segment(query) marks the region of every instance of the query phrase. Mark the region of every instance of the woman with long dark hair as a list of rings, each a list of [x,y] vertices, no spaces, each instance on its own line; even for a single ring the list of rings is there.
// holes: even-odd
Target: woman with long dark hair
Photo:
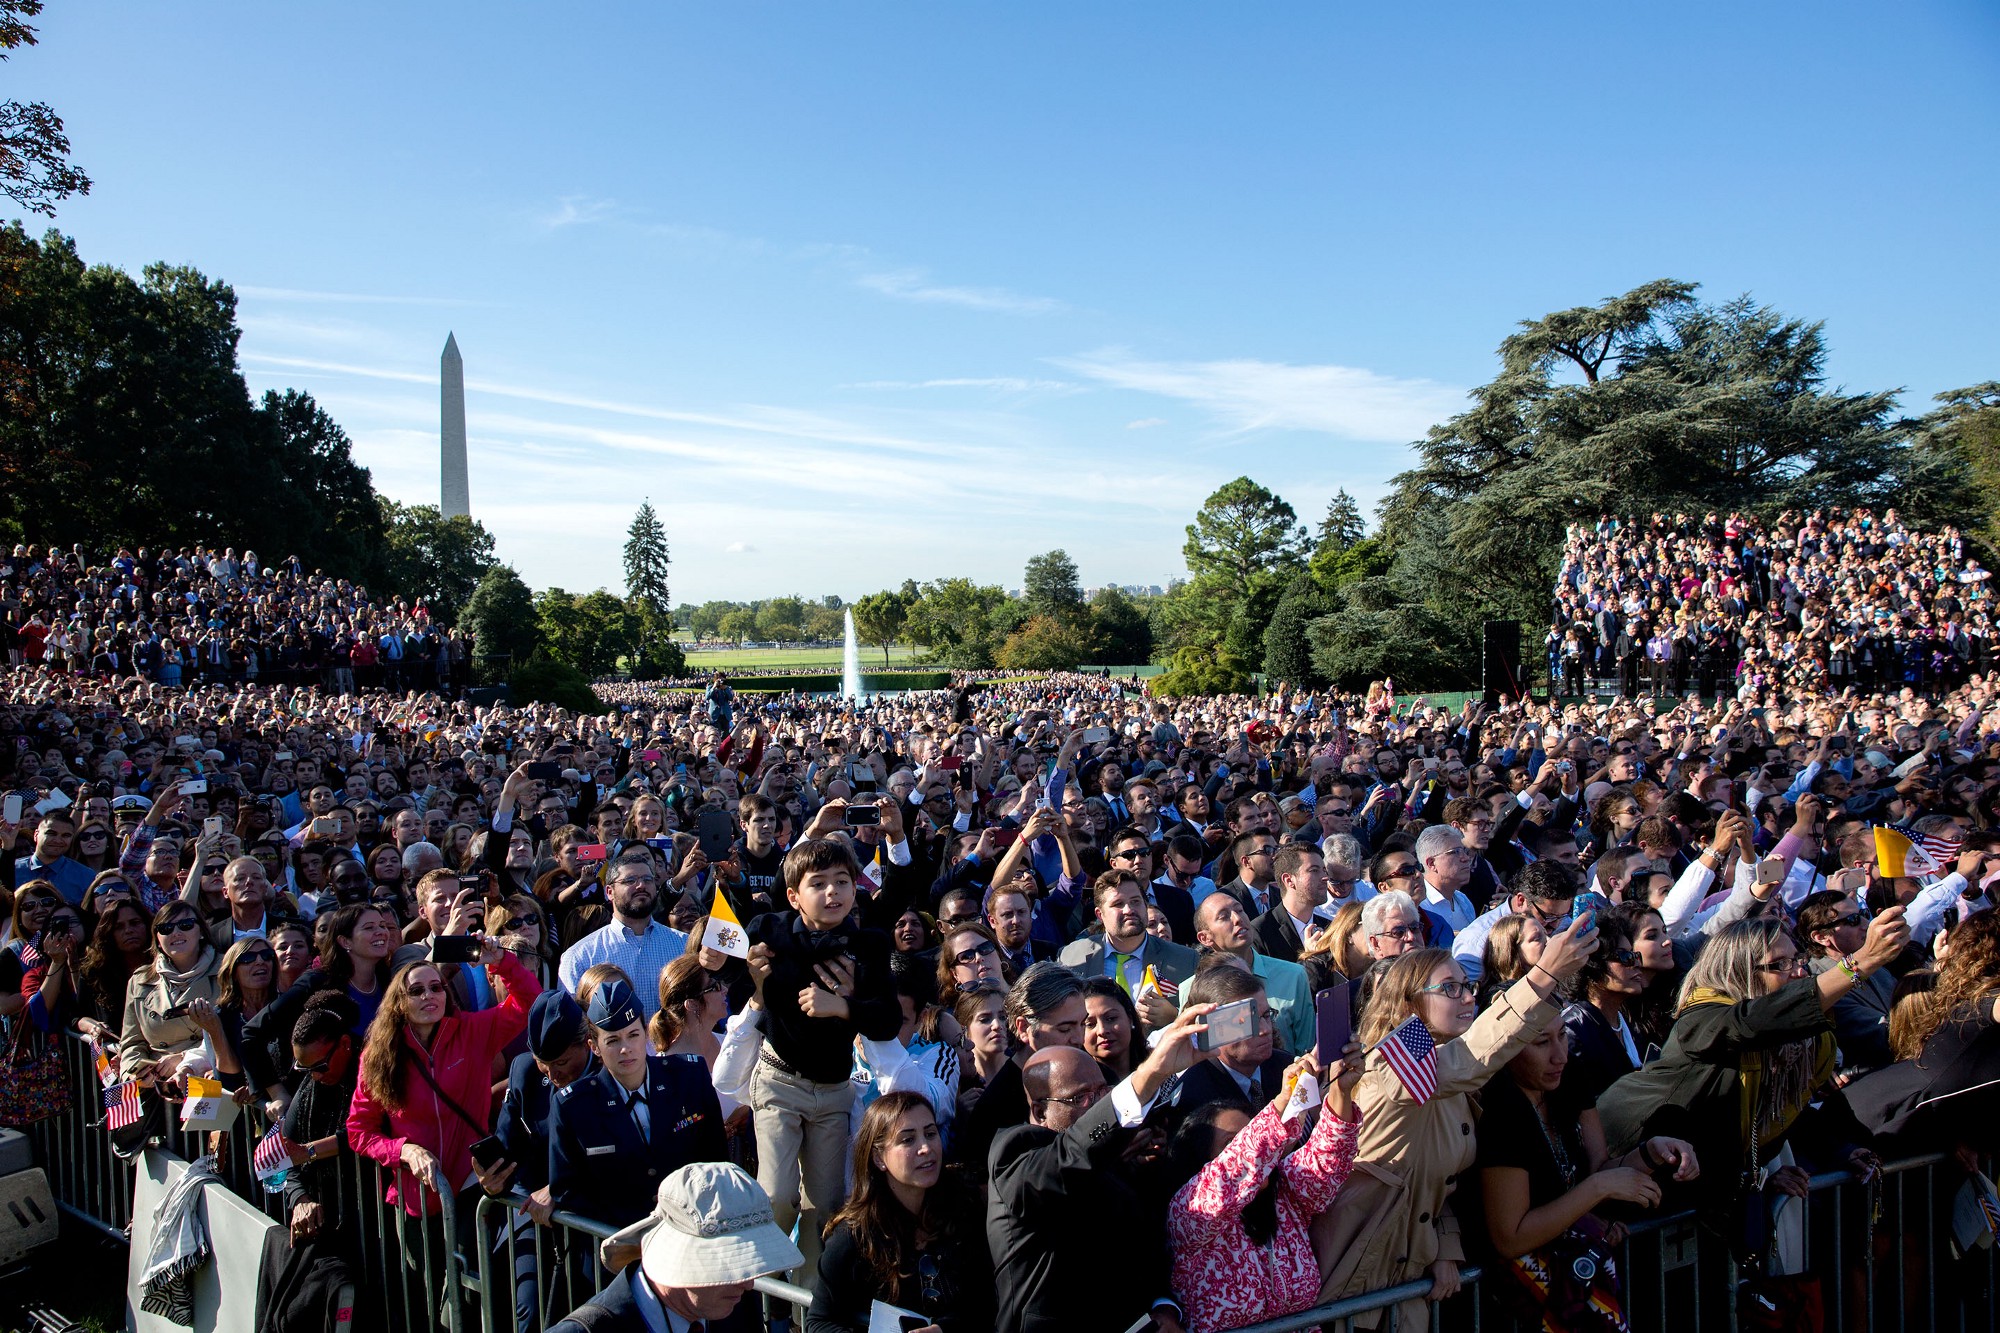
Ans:
[[[993,1273],[979,1196],[944,1168],[944,1144],[932,1106],[917,1092],[885,1092],[864,1111],[853,1145],[853,1187],[844,1205],[828,1223],[806,1333],[867,1333],[873,1303],[878,1300],[929,1318],[928,1333],[984,1333],[992,1328],[994,1315]]]
[[[1084,986],[1085,1014],[1083,1037],[1084,1048],[1106,1071],[1108,1079],[1114,1083],[1130,1075],[1135,1064],[1133,1043],[1142,1026],[1135,1005],[1124,989],[1106,976],[1086,979]]]
[[[149,956],[150,926],[147,917],[133,901],[126,899],[112,902],[100,916],[82,956],[78,980],[83,1017],[78,1020],[78,1029],[95,1041],[115,1045],[124,1019],[124,998],[131,975],[146,964]]]
[[[271,1002],[276,993],[277,955],[266,940],[252,936],[238,941],[225,952],[218,970],[218,993],[214,1003],[198,1001],[191,1008],[191,1015],[203,1029],[220,1082],[232,1090],[245,1088],[244,1025]],[[266,1054],[265,1059],[275,1065],[275,1058]],[[243,1100],[248,1100],[255,1090],[248,1091]]]
[[[353,1149],[396,1173],[386,1198],[412,1216],[438,1213],[443,1200],[472,1179],[471,1145],[491,1132],[491,1075],[494,1059],[526,1029],[528,1005],[542,988],[531,972],[496,941],[484,940],[481,962],[506,992],[504,1000],[494,1008],[470,1013],[458,1012],[439,966],[427,961],[411,963],[390,978],[363,1047],[360,1082],[346,1124]]]
[[[380,1002],[388,972],[388,960],[400,940],[394,913],[365,902],[346,905],[320,920],[326,922],[319,964],[244,1024],[245,1078],[266,1095],[268,1112],[274,1119],[282,1115],[297,1075],[266,1058],[264,1052],[281,1049],[313,994],[329,989],[342,990],[355,1005],[357,1040],[363,1035]]]

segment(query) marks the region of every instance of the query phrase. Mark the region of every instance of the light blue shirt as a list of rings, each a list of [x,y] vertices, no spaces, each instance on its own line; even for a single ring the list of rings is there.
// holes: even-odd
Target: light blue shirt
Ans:
[[[622,968],[633,983],[645,1018],[649,1021],[659,1007],[658,980],[667,966],[686,952],[687,935],[656,920],[650,921],[645,933],[635,933],[616,920],[577,941],[564,952],[557,971],[562,988],[574,997],[580,977],[592,966],[609,962]]]

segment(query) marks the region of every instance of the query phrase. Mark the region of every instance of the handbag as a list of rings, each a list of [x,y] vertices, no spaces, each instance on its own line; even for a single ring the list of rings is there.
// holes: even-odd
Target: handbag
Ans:
[[[1538,1326],[1554,1333],[1629,1333],[1630,1328],[1623,1311],[1623,1294],[1615,1249],[1604,1240],[1603,1224],[1588,1213],[1562,1235],[1529,1253],[1503,1261],[1509,1280],[1502,1289],[1517,1318],[1530,1327]]]
[[[21,1128],[71,1109],[73,1090],[60,1042],[48,1040],[27,1041],[34,1024],[24,1015],[15,1021],[13,1039],[0,1066],[0,1127]]]

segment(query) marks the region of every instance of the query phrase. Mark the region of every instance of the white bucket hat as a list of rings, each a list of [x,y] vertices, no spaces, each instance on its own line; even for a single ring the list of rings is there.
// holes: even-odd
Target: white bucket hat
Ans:
[[[775,1224],[770,1199],[756,1181],[734,1164],[703,1162],[683,1166],[660,1183],[654,1212],[604,1241],[600,1252],[608,1257],[614,1247],[639,1245],[643,1272],[657,1285],[672,1287],[718,1286],[750,1281],[759,1276],[796,1267],[803,1263],[802,1253]]]

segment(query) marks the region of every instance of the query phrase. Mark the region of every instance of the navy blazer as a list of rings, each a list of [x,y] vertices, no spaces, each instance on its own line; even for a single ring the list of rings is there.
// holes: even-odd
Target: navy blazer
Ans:
[[[506,1149],[507,1159],[518,1164],[513,1184],[532,1192],[548,1184],[551,1115],[555,1090],[530,1053],[523,1053],[513,1060],[500,1113],[493,1132]],[[583,1077],[587,1078],[598,1069],[594,1058]]]
[[[551,1116],[549,1181],[555,1205],[622,1228],[654,1210],[660,1180],[692,1161],[726,1161],[726,1138],[720,1106],[706,1064],[698,1055],[651,1056],[647,1058],[649,1138],[642,1143],[638,1124],[627,1108],[624,1091],[605,1068],[556,1092]]]

